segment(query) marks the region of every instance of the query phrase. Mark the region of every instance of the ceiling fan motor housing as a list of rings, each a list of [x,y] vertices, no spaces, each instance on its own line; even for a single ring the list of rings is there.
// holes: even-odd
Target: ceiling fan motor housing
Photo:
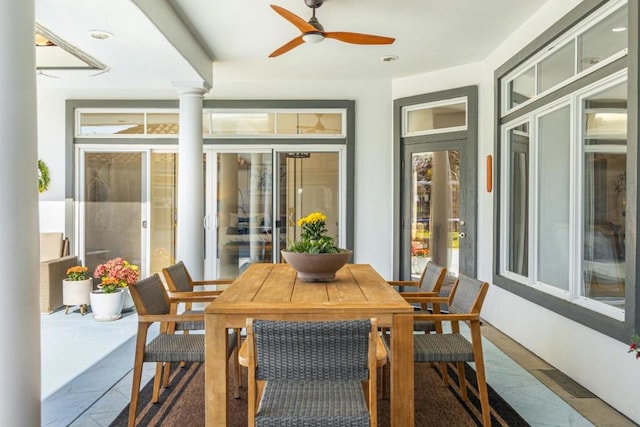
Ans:
[[[324,0],[304,0],[305,4],[310,8],[314,8],[313,9],[320,7],[323,4]]]

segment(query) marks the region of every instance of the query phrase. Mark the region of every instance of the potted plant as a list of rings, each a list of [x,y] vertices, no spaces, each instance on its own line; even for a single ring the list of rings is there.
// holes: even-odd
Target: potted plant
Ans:
[[[87,306],[90,302],[90,295],[93,285],[93,280],[87,276],[88,267],[77,265],[67,269],[66,274],[67,278],[63,279],[63,303],[65,306],[65,314],[68,314],[69,306],[80,306],[81,315],[84,315],[87,310]]]
[[[298,277],[304,282],[321,281],[330,281],[335,278],[335,274],[352,256],[352,250],[338,248],[333,242],[333,238],[327,236],[326,221],[327,217],[320,212],[314,212],[297,221],[302,230],[300,240],[292,242],[287,251],[281,251],[283,257],[298,273]]]
[[[630,349],[627,351],[630,353],[635,353],[635,355],[636,359],[640,359],[640,336],[638,335],[633,335],[632,337],[632,341],[630,345]]]
[[[94,272],[94,277],[101,279],[97,289],[90,294],[92,310],[94,314],[94,319],[98,321],[108,321],[120,319],[123,308],[131,308],[134,306],[128,291],[128,286],[135,284],[139,276],[139,271],[138,266],[131,264],[122,258],[118,257],[97,266]],[[125,305],[126,295],[131,302],[129,307]]]

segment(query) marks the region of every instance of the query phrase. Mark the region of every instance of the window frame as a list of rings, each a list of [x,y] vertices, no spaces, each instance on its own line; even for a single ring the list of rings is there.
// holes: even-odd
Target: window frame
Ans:
[[[544,48],[539,50],[500,79],[502,97],[500,105],[500,115],[506,115],[515,112],[550,93],[597,70],[602,68],[628,54],[629,47],[610,56],[585,70],[579,71],[578,62],[581,44],[579,37],[608,17],[614,14],[627,4],[627,0],[601,0],[597,3],[611,3],[607,7],[597,10],[578,22],[574,22],[573,28],[569,28],[558,37],[548,40]],[[539,64],[551,56],[571,42],[574,42],[573,75],[566,79],[542,91],[539,91]],[[533,66],[535,76],[534,87],[535,93],[533,97],[526,101],[513,107],[509,107],[510,96],[509,89],[510,83],[530,69]]]
[[[561,87],[537,97],[507,112],[502,109],[508,99],[504,90],[507,86],[503,85],[505,79],[513,76],[520,70],[526,70],[532,61],[551,44],[557,43],[570,31],[606,12],[603,6],[613,12],[623,6],[623,2],[616,0],[584,0],[568,13],[496,70],[494,74],[495,116],[495,141],[494,150],[499,168],[495,171],[496,193],[494,200],[494,250],[493,283],[498,286],[533,303],[620,341],[628,342],[629,336],[640,329],[640,293],[635,279],[640,276],[640,263],[636,259],[640,245],[640,238],[637,234],[637,228],[640,218],[637,202],[640,194],[636,184],[639,178],[637,165],[639,160],[637,143],[639,114],[638,107],[638,2],[628,2],[628,47],[625,55],[609,59],[606,63],[599,64],[563,83]],[[516,278],[502,272],[503,253],[507,250],[502,224],[506,213],[503,206],[506,194],[502,177],[504,172],[503,163],[507,161],[502,141],[506,138],[503,130],[525,120],[524,117],[566,96],[584,95],[594,82],[603,82],[623,69],[627,70],[628,97],[627,102],[627,175],[627,214],[629,218],[626,227],[626,279],[624,321],[591,309],[589,302],[567,301],[520,282]],[[575,152],[582,162],[583,151]],[[572,175],[573,180],[581,171],[575,170]],[[573,132],[582,131],[574,126]],[[577,150],[575,142],[573,150]]]

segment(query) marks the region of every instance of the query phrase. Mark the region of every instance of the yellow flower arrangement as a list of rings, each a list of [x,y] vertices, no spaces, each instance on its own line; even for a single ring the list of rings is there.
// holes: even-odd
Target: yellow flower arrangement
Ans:
[[[327,236],[326,222],[327,216],[319,212],[313,212],[297,221],[297,225],[302,228],[300,240],[291,244],[288,249],[289,252],[306,253],[337,253],[342,251],[334,245],[333,238]]]

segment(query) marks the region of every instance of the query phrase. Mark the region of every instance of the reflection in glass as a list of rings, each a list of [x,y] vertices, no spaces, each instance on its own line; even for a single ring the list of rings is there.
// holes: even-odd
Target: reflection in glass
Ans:
[[[217,240],[218,268],[216,269],[218,278],[236,278],[251,262],[272,262],[272,156],[268,153],[219,153],[217,157],[217,181],[218,227]]]
[[[466,127],[467,123],[466,106],[466,102],[456,102],[451,104],[434,106],[429,106],[408,110],[406,118],[406,130],[405,134],[409,135],[411,134],[460,127]]]
[[[626,219],[626,176],[627,172],[626,133],[626,118],[627,84],[623,83],[591,96],[584,101],[583,119],[585,131],[584,184],[584,213],[583,260],[584,296],[624,309],[626,273],[625,239]],[[599,114],[610,115],[614,119],[602,121],[595,126],[593,121]]]
[[[179,135],[179,117],[178,113],[147,113],[146,132],[148,134],[164,134]]]
[[[239,135],[275,134],[275,113],[246,112],[240,112],[236,113],[232,112],[225,113],[219,112],[215,112],[211,114],[212,134]]]
[[[277,113],[277,135],[306,134],[318,134],[339,135],[343,135],[342,120],[342,113]]]
[[[100,135],[131,134],[144,134],[144,113],[80,113],[79,136]]]
[[[539,182],[538,227],[539,232],[538,241],[538,280],[546,284],[568,291],[569,287],[569,254],[570,176],[569,172],[570,158],[570,108],[566,106],[545,115],[539,119],[538,130],[539,161],[537,174]]]
[[[508,103],[510,109],[527,101],[535,96],[535,90],[536,86],[535,81],[535,68],[532,67],[509,82],[509,101]]]
[[[420,275],[426,264],[430,260],[439,265],[446,266],[452,276],[457,276],[459,269],[459,193],[460,171],[460,152],[456,150],[416,153],[412,154],[412,188],[413,194],[411,206],[411,274],[413,279],[417,279]]]
[[[160,273],[163,268],[175,263],[176,233],[177,203],[177,153],[156,153],[152,152],[150,168],[150,240],[150,273]]]
[[[538,64],[538,94],[560,83],[574,75],[575,71],[575,51],[574,49],[575,43],[572,41],[559,48],[555,53],[553,53]]]
[[[507,206],[508,235],[507,252],[507,270],[528,277],[528,259],[529,229],[528,224],[529,214],[529,124],[525,123],[510,130],[508,139],[509,161],[508,199]]]
[[[97,265],[115,257],[121,257],[136,265],[141,265],[141,215],[142,193],[142,153],[85,153],[84,183],[85,253],[84,261],[89,271],[93,271]]]
[[[628,8],[625,6],[617,12],[606,18],[579,36],[579,54],[578,71],[583,71],[593,66],[615,54],[627,48],[627,42]]]
[[[315,211],[321,212],[327,216],[326,227],[328,231],[327,235],[334,238],[334,242],[339,243],[339,233],[340,229],[339,218],[339,154],[335,152],[291,152],[289,153],[280,153],[280,196],[281,234],[280,238],[284,248],[291,242],[300,238],[300,228],[297,224],[297,220]]]

